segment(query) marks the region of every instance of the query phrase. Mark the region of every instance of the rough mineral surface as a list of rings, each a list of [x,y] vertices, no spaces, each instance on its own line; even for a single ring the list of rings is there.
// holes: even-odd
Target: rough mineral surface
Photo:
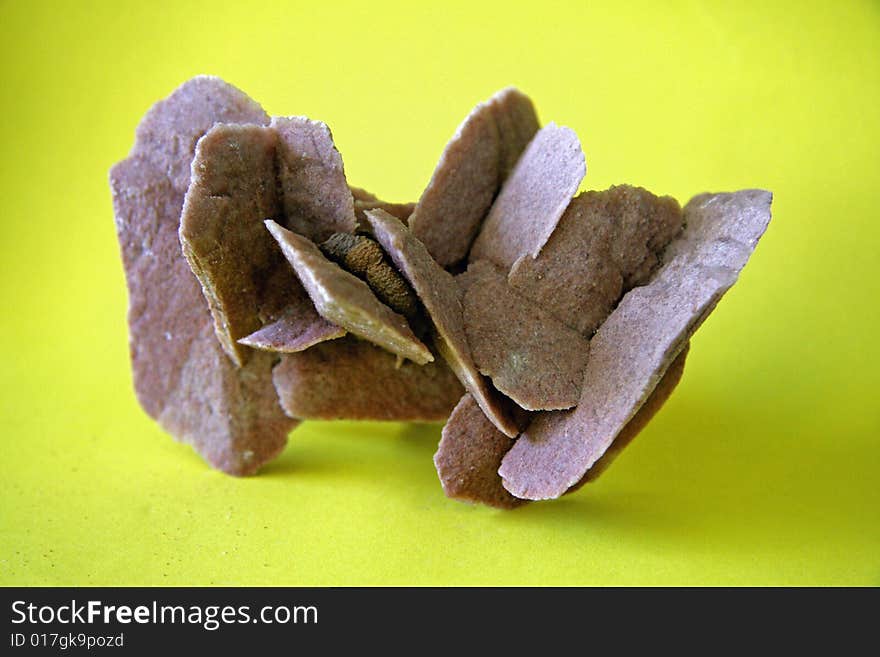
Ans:
[[[588,339],[541,308],[537,303],[523,297],[510,288],[504,275],[486,260],[470,264],[465,276],[458,277],[467,281],[463,302],[465,332],[475,362],[481,373],[490,377],[495,387],[523,408],[532,411],[572,408],[579,400],[589,351]]]
[[[385,254],[376,243],[364,235],[345,233],[335,233],[318,246],[327,257],[341,266],[348,271],[360,277],[365,276],[368,266],[382,262]]]
[[[199,279],[213,316],[217,337],[226,352],[239,366],[245,363],[251,350],[236,341],[262,327],[260,307],[269,274],[285,264],[276,245],[263,226],[263,219],[279,216],[281,205],[276,186],[275,161],[276,134],[272,129],[253,125],[219,124],[198,141],[192,167],[192,181],[187,193],[181,218],[180,238],[184,253],[193,272]],[[279,285],[291,289],[298,287],[295,277],[287,266],[287,280],[278,280]]]
[[[663,250],[681,229],[683,220],[678,202],[669,197],[658,197],[641,188],[622,185],[603,191],[593,191],[582,193],[572,200],[552,235],[537,257],[523,256],[514,265],[509,274],[509,282],[517,291],[534,300],[562,321],[589,338],[627,291],[645,283],[656,268]]]
[[[387,261],[381,246],[366,235],[360,234],[336,233],[318,246],[322,252],[330,259],[347,271],[364,280],[380,300],[395,311],[410,319],[414,319],[419,311],[417,298],[406,282]]]
[[[496,391],[487,384],[474,363],[466,337],[459,289],[453,277],[434,260],[425,247],[399,220],[380,210],[366,212],[376,238],[393,261],[398,270],[407,280],[421,301],[435,328],[435,346],[492,423],[508,436],[513,437],[519,433],[519,427]]]
[[[676,358],[669,366],[664,375],[651,394],[614,440],[612,444],[587,472],[580,481],[566,492],[572,493],[586,483],[596,480],[647,425],[669,398],[681,379],[690,346],[688,342]]]
[[[366,281],[370,287],[381,301],[397,312],[410,319],[415,319],[419,311],[419,306],[417,298],[408,285],[390,264],[382,262],[368,266],[366,273]]]
[[[341,160],[325,124],[296,117],[272,119],[272,127],[249,125],[217,125],[199,140],[192,166],[192,180],[186,195],[179,236],[188,262],[201,283],[210,306],[219,342],[238,366],[244,363],[250,354],[249,345],[267,347],[262,339],[241,340],[265,326],[277,351],[296,351],[332,330],[313,312],[298,317],[295,313],[307,296],[262,223],[267,218],[277,218],[283,226],[296,226],[311,235],[322,235],[331,227],[352,231],[355,224],[352,196],[344,177]]]
[[[357,223],[355,218],[353,197],[346,181],[341,155],[335,148],[330,130],[324,123],[300,117],[273,117],[271,125],[278,135],[277,161],[279,185],[282,193],[284,226],[290,230],[317,242],[325,240],[334,233],[355,231]]]
[[[313,242],[282,227],[269,219],[265,225],[280,246],[282,251],[308,293],[319,314],[327,320],[403,358],[407,358],[419,364],[424,364],[433,360],[433,356],[426,346],[414,336],[405,318],[393,311],[379,300],[364,281],[347,272],[325,257]]]
[[[255,332],[237,341],[241,344],[252,348],[281,353],[291,353],[304,350],[320,342],[345,336],[346,330],[327,321],[319,315],[309,297],[304,292],[301,298],[298,294],[284,309],[278,318]]]
[[[578,138],[572,130],[551,123],[540,130],[528,145],[491,207],[470,252],[470,261],[488,259],[507,271],[522,256],[536,257],[552,233],[586,173],[585,159]]]
[[[279,453],[298,418],[439,421],[448,418],[434,461],[447,496],[502,508],[563,495],[596,478],[659,410],[681,378],[691,336],[739,275],[769,222],[771,194],[758,190],[696,196],[682,211],[676,201],[625,185],[572,198],[586,172],[583,154],[573,131],[550,124],[540,131],[532,101],[514,89],[505,89],[472,111],[449,142],[419,203],[388,203],[348,183],[328,126],[302,117],[271,118],[245,94],[215,78],[198,76],[152,107],[138,127],[133,152],[110,172],[115,217],[129,292],[129,323],[135,391],[144,409],[177,439],[188,442],[212,465],[231,474],[250,474]],[[441,361],[419,340],[426,335]]]
[[[350,336],[342,339],[323,343],[300,353],[285,355],[274,371],[274,379],[280,401],[289,415],[307,419],[347,419],[440,422],[444,421],[464,391],[455,376],[441,360],[420,366],[409,362],[398,365],[395,356],[369,343]]]
[[[466,395],[459,403],[443,430],[442,437],[434,462],[446,495],[462,501],[480,503],[499,508],[512,508],[526,501],[510,494],[504,487],[498,471],[505,455],[514,443],[490,424],[470,396]],[[595,479],[647,424],[669,397],[681,378],[687,352],[686,346],[670,367],[651,395],[620,433],[612,445],[577,484],[566,492],[572,492],[584,484]]]
[[[460,400],[443,428],[441,441],[434,457],[434,462],[445,493],[448,497],[469,502],[477,502],[500,508],[513,508],[525,502],[504,489],[501,478],[497,471],[503,457],[512,445],[510,438],[501,433],[487,419],[471,395],[467,394]]]
[[[216,123],[247,123],[265,125],[269,123],[269,117],[257,103],[239,90],[216,77],[208,76],[198,76],[183,84],[167,98],[156,103],[143,118],[136,130],[136,139],[131,155],[146,160],[156,173],[167,178],[172,188],[184,195],[189,185],[195,142]]]
[[[577,483],[606,450],[643,404],[696,329],[738,277],[770,220],[771,193],[759,190],[748,190],[730,194],[706,194],[693,198],[684,210],[686,228],[665,252],[663,264],[647,285],[630,290],[593,337],[582,397],[576,409],[539,414],[504,458],[500,471],[506,489],[518,497],[529,499],[556,498]]]
[[[295,421],[283,415],[271,379],[272,357],[259,353],[240,369],[227,358],[215,336],[211,316],[198,283],[181,252],[178,231],[184,194],[188,186],[194,147],[199,138],[217,122],[266,124],[268,118],[259,106],[235,88],[215,78],[200,77],[187,82],[147,113],[137,130],[136,144],[130,156],[111,169],[110,180],[117,228],[129,292],[129,322],[132,365],[136,394],[145,411],[177,439],[189,443],[213,466],[233,475],[251,474],[280,452]]]
[[[476,107],[463,122],[445,148],[438,164],[409,221],[410,228],[441,266],[447,267],[463,260],[498,190],[516,161],[539,127],[537,116],[529,98],[515,89],[509,87]]]

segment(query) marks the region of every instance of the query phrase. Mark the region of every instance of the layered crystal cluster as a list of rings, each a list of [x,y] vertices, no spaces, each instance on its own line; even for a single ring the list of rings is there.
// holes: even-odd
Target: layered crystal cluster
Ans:
[[[281,451],[291,429],[304,419],[362,419],[445,423],[434,463],[448,496],[509,509],[530,500],[556,498],[597,476],[660,408],[680,379],[692,334],[736,280],[770,221],[771,193],[759,190],[699,195],[685,205],[628,184],[577,194],[587,169],[575,132],[551,123],[541,127],[531,100],[510,87],[477,106],[464,120],[444,150],[429,183],[417,203],[389,203],[349,184],[327,125],[302,117],[271,117],[241,91],[216,78],[198,76],[152,107],[139,125],[133,152],[110,171],[114,210],[130,297],[129,326],[135,388],[142,407],[176,438],[189,443],[213,466],[234,475],[252,474]]]

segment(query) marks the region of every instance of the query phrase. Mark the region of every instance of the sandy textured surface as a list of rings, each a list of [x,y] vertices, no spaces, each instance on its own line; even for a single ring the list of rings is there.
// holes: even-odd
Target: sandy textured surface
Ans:
[[[597,479],[648,424],[667,401],[681,380],[690,346],[689,342],[669,366],[664,375],[651,394],[616,437],[611,445],[598,460],[594,463],[577,484],[571,487],[566,493],[574,492],[586,483]]]
[[[405,318],[392,310],[378,299],[366,283],[326,258],[314,243],[306,238],[289,231],[272,221],[267,221],[266,226],[277,242],[321,316],[330,322],[403,358],[407,358],[419,364],[424,364],[433,360],[433,356],[426,346],[413,334]]]
[[[319,315],[309,297],[304,293],[301,297],[297,296],[294,303],[288,304],[277,319],[268,323],[260,329],[239,340],[240,344],[256,349],[281,353],[291,353],[304,350],[320,342],[341,337],[346,334],[345,329],[329,322]]]
[[[490,377],[496,388],[523,408],[530,411],[568,409],[579,401],[589,350],[589,342],[580,333],[561,322],[535,302],[518,294],[508,285],[506,276],[487,261],[480,261],[470,264],[466,276],[458,277],[467,280],[463,301],[465,334],[479,372]]]
[[[464,259],[502,183],[539,127],[533,104],[527,96],[512,88],[507,88],[480,104],[466,117],[444,150],[430,180],[409,220],[410,228],[441,266],[447,267]]]
[[[686,228],[667,250],[663,264],[647,285],[630,290],[593,337],[582,397],[576,409],[540,414],[504,458],[500,471],[506,488],[518,497],[530,499],[556,498],[577,483],[606,450],[648,397],[697,328],[737,278],[770,221],[771,193],[760,190],[746,190],[730,194],[706,194],[693,198],[684,209]]]
[[[681,229],[683,220],[678,202],[668,197],[658,197],[641,188],[622,185],[603,191],[593,191],[582,193],[572,200],[551,237],[536,258],[526,255],[517,260],[509,274],[509,282],[517,291],[534,300],[561,320],[589,337],[614,308],[623,294],[633,287],[645,283],[657,266],[663,250]]]
[[[278,135],[277,158],[277,170],[283,205],[284,227],[317,242],[322,241],[335,232],[354,232],[356,225],[353,196],[346,181],[342,159],[334,144],[330,130],[326,124],[301,117],[272,117],[271,126]]]
[[[525,150],[499,192],[474,242],[469,256],[471,261],[486,259],[507,270],[522,256],[536,257],[552,233],[586,173],[585,159],[577,136],[571,129],[550,123],[538,131]]]
[[[380,210],[366,212],[376,238],[415,291],[422,303],[435,329],[435,346],[468,391],[472,394],[491,422],[506,435],[513,437],[518,434],[519,428],[498,393],[488,385],[474,363],[464,329],[464,320],[459,288],[451,275],[438,265],[424,246],[399,220]]]
[[[525,502],[513,496],[503,486],[497,471],[503,457],[512,445],[510,438],[499,431],[486,417],[472,396],[468,393],[460,400],[443,428],[442,437],[434,457],[434,463],[444,491],[448,497],[468,502],[482,503],[499,508],[513,508]]]
[[[110,177],[115,217],[129,292],[129,324],[132,365],[136,394],[145,411],[178,440],[189,443],[213,466],[231,474],[250,474],[281,451],[295,422],[282,413],[271,380],[271,356],[258,354],[242,368],[236,368],[223,351],[214,334],[212,318],[199,285],[182,254],[178,234],[180,216],[196,141],[217,122],[267,123],[268,119],[259,106],[237,89],[215,78],[200,77],[189,81],[149,111],[138,128],[136,144],[130,156],[112,168]]]
[[[300,353],[285,355],[274,371],[274,381],[282,404],[290,415],[306,419],[333,419],[443,422],[464,392],[456,377],[440,359],[424,366],[406,362],[398,366],[396,357],[365,341],[349,336],[342,339],[323,343]]]
[[[286,264],[278,248],[263,226],[264,219],[278,216],[281,210],[281,199],[277,191],[275,167],[276,133],[270,128],[251,125],[219,124],[199,139],[192,165],[192,181],[187,192],[181,218],[180,237],[184,255],[201,284],[212,313],[217,337],[226,352],[239,365],[244,365],[251,351],[236,341],[260,328],[263,323],[260,310],[262,298],[268,282],[272,280],[281,289],[297,289],[298,283],[289,268],[280,270],[287,276],[283,279],[271,274]]]

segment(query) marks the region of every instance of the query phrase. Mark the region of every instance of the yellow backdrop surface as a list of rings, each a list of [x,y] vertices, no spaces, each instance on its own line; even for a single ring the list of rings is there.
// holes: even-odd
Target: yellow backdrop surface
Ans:
[[[2,359],[0,363],[0,584],[286,584],[880,584],[880,405],[878,401],[880,107],[880,6],[875,2],[613,2],[605,6],[584,2],[305,3],[173,2],[40,3],[0,1],[0,264]],[[143,112],[197,73],[217,74],[245,90],[272,114],[300,114],[328,122],[344,158],[349,181],[395,201],[417,199],[447,139],[470,108],[503,86],[514,84],[533,96],[542,120],[568,125],[580,134],[588,162],[587,189],[628,181],[685,201],[696,193],[762,186],[775,192],[772,224],[740,281],[696,336],[682,383],[661,414],[599,481],[564,499],[505,513],[445,499],[431,462],[440,426],[308,422],[295,431],[284,454],[255,478],[235,479],[211,470],[186,446],[173,442],[139,408],[132,392],[125,320],[127,299],[114,228],[106,171],[127,154]]]

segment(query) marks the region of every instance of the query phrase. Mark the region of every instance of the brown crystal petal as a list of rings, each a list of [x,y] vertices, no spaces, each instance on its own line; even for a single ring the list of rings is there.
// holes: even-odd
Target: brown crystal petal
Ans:
[[[336,228],[354,230],[353,208],[340,157],[324,124],[299,118],[275,119],[270,127],[250,125],[217,125],[198,141],[181,221],[180,240],[191,267],[200,281],[213,316],[218,340],[235,363],[242,366],[250,354],[249,346],[286,351],[301,349],[317,339],[340,336],[339,329],[327,326],[305,302],[307,296],[263,224],[264,219],[277,216],[282,223],[300,226],[313,234]],[[252,340],[247,337],[261,331],[264,326],[272,327]]]
[[[266,233],[263,221],[280,213],[281,203],[276,184],[275,159],[276,133],[270,128],[252,125],[219,124],[215,126],[199,140],[192,166],[192,181],[187,192],[181,218],[180,239],[184,254],[201,284],[213,316],[216,335],[224,349],[237,365],[245,364],[250,350],[236,341],[261,328],[260,312],[261,297],[269,278],[284,262],[271,236]],[[287,286],[292,289],[298,286],[295,277],[288,270]]]
[[[342,337],[346,334],[345,330],[331,323],[319,316],[307,296],[308,307],[289,306],[281,317],[267,324],[255,332],[239,340],[239,343],[255,349],[281,353],[290,353],[302,351],[321,342]]]
[[[405,318],[393,311],[377,299],[366,283],[327,259],[313,242],[282,227],[269,219],[265,225],[275,239],[309,295],[318,313],[328,321],[391,352],[420,364],[424,364],[434,359],[430,351],[412,332]]]
[[[273,117],[271,124],[278,136],[277,157],[276,161],[278,181],[281,192],[285,227],[316,242],[321,242],[334,233],[354,232],[357,225],[352,194],[346,180],[342,159],[334,144],[331,132],[326,124],[301,117]]]
[[[362,202],[378,202],[379,200],[377,196],[362,188],[349,185],[349,188],[355,203]]]
[[[622,185],[603,191],[591,191],[580,194],[572,200],[552,235],[536,259],[527,254],[516,261],[509,274],[509,283],[518,292],[535,301],[563,322],[590,338],[625,293],[636,286],[645,284],[659,263],[664,249],[682,228],[683,220],[679,203],[670,197],[658,197],[641,188]]]
[[[566,494],[579,490],[585,483],[596,480],[647,425],[666,402],[681,380],[690,346],[688,342],[666,371],[663,377],[646,400],[632,418],[620,432],[606,451],[590,468],[577,484],[567,490]]]
[[[494,201],[471,248],[470,261],[488,259],[506,271],[522,256],[536,257],[551,235],[586,173],[585,159],[577,136],[571,129],[551,123],[539,130],[525,150]]]
[[[398,270],[407,280],[421,301],[435,329],[435,347],[466,388],[474,397],[489,419],[498,429],[510,437],[515,437],[519,432],[519,427],[498,393],[489,386],[474,363],[465,332],[460,292],[454,278],[436,262],[425,247],[399,220],[380,210],[373,210],[366,213],[375,237],[391,258]]]
[[[490,424],[470,395],[466,395],[459,403],[443,430],[442,437],[434,462],[446,495],[462,501],[480,503],[499,508],[512,508],[528,501],[512,496],[503,486],[502,479],[498,472],[504,456],[514,444]],[[651,395],[619,434],[612,445],[577,484],[568,490],[566,494],[573,492],[589,481],[594,480],[649,422],[669,397],[681,378],[687,351],[687,345],[670,367]]]
[[[150,108],[137,127],[135,144],[131,154],[144,159],[158,173],[167,178],[172,188],[182,194],[186,191],[190,182],[191,164],[196,143],[215,123],[231,123],[267,125],[270,119],[258,103],[236,88],[217,77],[209,76],[198,76],[182,84],[167,98],[159,101]],[[176,224],[179,219],[179,215],[173,218]]]
[[[760,190],[747,190],[729,194],[706,194],[693,198],[684,210],[686,228],[666,251],[663,264],[647,285],[629,291],[592,339],[582,397],[575,410],[540,413],[504,458],[500,471],[506,489],[516,496],[529,499],[557,498],[582,478],[592,465],[602,456],[629,420],[634,416],[695,331],[726,291],[733,285],[770,221],[771,193]]]
[[[378,420],[424,422],[443,422],[464,391],[457,379],[441,359],[423,366],[408,362],[399,364],[395,356],[367,342],[349,336],[338,340],[322,343],[302,352],[284,355],[274,371],[274,381],[281,402],[288,414],[305,419],[321,419]]]
[[[500,432],[487,418],[471,395],[467,394],[462,397],[444,426],[440,443],[434,457],[434,463],[445,494],[450,498],[468,502],[481,503],[498,508],[507,509],[522,505],[525,501],[512,496],[503,486],[501,478],[497,472],[501,460],[512,444],[509,437]]]
[[[448,267],[464,259],[497,192],[515,162],[538,129],[538,120],[531,100],[516,89],[506,88],[475,108],[462,123],[444,150],[429,182],[409,220],[411,230],[441,266]]]
[[[197,281],[181,252],[178,231],[184,193],[188,184],[194,147],[199,138],[217,122],[266,123],[268,119],[259,106],[238,90],[216,78],[199,77],[184,84],[168,98],[156,104],[143,119],[137,131],[137,141],[131,155],[111,169],[110,179],[116,223],[129,294],[128,322],[135,392],[144,410],[177,439],[190,444],[214,467],[235,475],[251,474],[281,451],[286,442],[288,431],[298,423],[282,414],[271,380],[272,357],[260,353],[240,370],[226,357],[214,334],[212,318]]]
[[[530,411],[568,409],[576,405],[580,397],[589,350],[589,342],[576,330],[567,326],[532,301],[523,297],[510,288],[505,275],[487,261],[479,261],[470,265],[464,278],[469,279],[463,299],[465,333],[475,362],[481,373],[490,377],[496,388],[523,408]]]

